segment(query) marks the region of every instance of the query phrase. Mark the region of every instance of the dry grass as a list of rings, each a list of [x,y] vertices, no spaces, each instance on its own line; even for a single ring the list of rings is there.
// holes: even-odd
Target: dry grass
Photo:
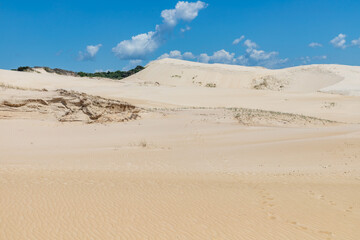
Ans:
[[[181,78],[181,76],[179,75],[173,75],[170,77],[175,78]]]
[[[139,142],[139,146],[143,148],[145,148],[149,145],[148,144],[146,140],[143,140]]]
[[[337,122],[325,119],[322,119],[314,117],[297,114],[288,113],[262,110],[258,109],[254,109],[236,108],[234,116],[241,124],[248,125],[286,125],[290,126],[309,125],[323,125],[336,124]]]
[[[6,89],[13,89],[17,90],[30,91],[48,91],[47,89],[43,88],[44,89],[29,88],[21,87],[8,84],[0,83],[0,87]]]
[[[146,108],[146,111],[151,112],[163,112],[167,113],[172,112],[178,112],[188,110],[222,110],[226,111],[218,114],[225,114],[226,117],[235,118],[239,123],[243,125],[254,126],[285,126],[289,127],[302,126],[325,126],[337,124],[341,124],[341,122],[334,121],[326,119],[309,116],[298,114],[282,112],[263,110],[259,109],[239,108],[210,107],[183,107],[179,108]]]
[[[208,83],[204,86],[207,87],[212,88],[216,88],[216,84],[214,83]]]

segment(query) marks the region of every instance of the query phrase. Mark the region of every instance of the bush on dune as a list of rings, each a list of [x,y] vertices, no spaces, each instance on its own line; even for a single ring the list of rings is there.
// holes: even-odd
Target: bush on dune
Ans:
[[[35,67],[35,70],[37,68],[43,68],[46,72],[59,74],[60,75],[74,76],[85,77],[91,77],[106,78],[115,79],[119,80],[130,76],[144,69],[144,67],[142,66],[138,66],[128,71],[120,71],[120,70],[113,72],[108,71],[106,72],[87,73],[85,72],[76,72],[55,68],[54,69],[47,67]],[[26,67],[21,66],[21,67],[12,70],[16,71],[27,72],[33,72],[34,68],[28,67],[30,66],[24,66]]]
[[[14,69],[12,70],[24,72],[30,72],[34,70],[30,67],[28,66],[21,66],[16,69]]]
[[[118,79],[122,79],[130,76],[144,69],[145,68],[141,66],[137,66],[137,67],[128,71],[118,71],[120,70],[113,72],[108,71],[106,72],[99,72],[93,73],[77,72],[78,76],[83,77],[96,77],[105,78]]]

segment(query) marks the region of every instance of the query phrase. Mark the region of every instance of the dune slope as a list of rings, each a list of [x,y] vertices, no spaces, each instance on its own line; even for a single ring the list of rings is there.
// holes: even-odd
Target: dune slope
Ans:
[[[360,95],[360,67],[356,67],[339,65],[313,65],[303,66],[274,70],[257,67],[247,67],[234,65],[194,63],[181,60],[169,59],[163,59],[149,63],[146,69],[128,79],[140,79],[146,81],[158,82],[162,84],[181,86],[184,85],[188,86],[191,85],[206,86],[210,84],[216,84],[217,87],[230,88],[259,89],[296,92],[315,92],[319,91],[337,93],[348,95]]]

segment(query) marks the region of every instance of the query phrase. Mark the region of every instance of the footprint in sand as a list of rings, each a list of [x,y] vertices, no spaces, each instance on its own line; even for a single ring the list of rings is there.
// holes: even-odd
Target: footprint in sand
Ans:
[[[332,232],[328,231],[318,231],[318,233],[322,234],[327,236],[327,240],[331,240],[334,235]]]
[[[262,205],[261,209],[265,210],[268,218],[272,220],[276,220],[277,218],[274,213],[267,211],[271,208],[275,206],[271,201],[275,200],[274,199],[265,189],[260,189],[259,194],[261,195],[262,201]]]
[[[332,201],[333,200],[327,201],[327,200],[324,195],[320,194],[322,195],[317,195],[316,197],[316,195],[313,191],[309,191],[309,193],[311,196],[316,198],[320,200],[324,200],[324,201],[326,200],[330,205],[335,206],[337,205],[336,202]]]
[[[316,232],[320,234],[325,235],[327,236],[326,240],[331,240],[332,238],[335,234],[329,231],[326,231],[322,230],[316,231],[315,229],[311,229],[295,221],[286,221],[289,223],[295,226],[296,226],[296,228],[306,231],[309,231],[314,233]]]
[[[296,225],[297,228],[303,230],[308,230],[308,228],[307,227],[300,224],[294,221],[292,222],[291,223],[291,224]]]
[[[272,220],[276,220],[277,219],[275,215],[273,213],[269,212],[267,212],[268,218]]]
[[[353,208],[351,205],[350,207],[349,207],[344,211],[351,213]]]
[[[286,221],[289,223],[296,226],[296,228],[297,228],[301,230],[305,231],[309,230],[309,228],[303,225],[298,223],[295,221]]]

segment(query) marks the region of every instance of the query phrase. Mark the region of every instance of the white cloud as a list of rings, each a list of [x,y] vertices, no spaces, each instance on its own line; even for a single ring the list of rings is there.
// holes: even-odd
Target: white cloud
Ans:
[[[190,60],[194,59],[196,57],[190,52],[185,52],[183,55],[180,51],[176,50],[171,51],[170,53],[166,53],[160,56],[158,59],[171,58],[179,59]]]
[[[243,55],[240,56],[235,59],[237,60],[235,60],[238,65],[248,65],[249,60]]]
[[[346,44],[346,35],[344,34],[340,34],[330,41],[330,43],[335,47],[345,49],[347,47]]]
[[[192,54],[194,53],[189,52],[185,52],[183,55],[183,58],[186,59],[193,59],[196,57]]]
[[[184,28],[182,28],[179,30],[183,33],[187,31],[191,30],[191,27],[187,26]]]
[[[229,53],[223,49],[216,52],[210,57],[210,61],[214,62],[215,63],[226,63],[230,64],[234,63],[234,58],[235,54],[233,53]]]
[[[266,52],[262,50],[258,50],[249,48],[246,49],[246,54],[238,56],[235,55],[235,53],[229,53],[223,49],[216,52],[213,55],[209,56],[205,53],[201,54],[198,58],[200,62],[209,63],[217,63],[232,64],[241,65],[258,66],[262,66],[272,68],[277,67],[287,62],[289,59],[281,59],[277,58],[278,52]],[[248,42],[250,46],[254,47],[256,43],[252,42]]]
[[[128,64],[129,65],[127,65],[121,70],[126,71],[127,71],[134,68],[142,63],[142,60],[138,59],[136,60],[130,60]]]
[[[250,39],[246,39],[248,40],[245,40],[244,44],[247,48],[248,51],[249,49],[249,51],[253,49],[258,48],[258,46],[254,41],[253,43]]]
[[[174,9],[170,9],[164,10],[161,12],[161,16],[163,19],[164,24],[171,26],[173,26],[177,25],[180,20],[186,21],[189,22],[196,18],[198,15],[199,11],[207,6],[207,4],[201,1],[194,2],[180,1],[176,4],[176,5]]]
[[[87,46],[87,51],[91,57],[94,57],[97,53],[102,45],[103,44],[99,44],[95,46],[91,45]]]
[[[189,52],[183,54],[179,51],[175,50],[164,54],[159,57],[159,59],[166,58],[186,59],[187,60],[197,59],[197,61],[204,63],[217,63],[232,64],[254,66],[262,66],[270,68],[274,68],[282,66],[290,60],[287,58],[281,59],[276,56],[280,53],[274,51],[268,52],[258,49],[259,47],[256,43],[248,39],[244,42],[244,46],[246,47],[244,55],[236,56],[235,53],[230,53],[223,49],[215,52],[211,55],[204,53],[197,56]],[[188,57],[185,56],[188,54]]]
[[[155,32],[147,32],[149,33],[140,34],[136,36],[133,36],[131,40],[125,40],[121,42],[115,47],[112,50],[115,54],[117,56],[121,59],[143,59],[147,54],[151,53],[156,50],[159,46],[160,42],[157,38]]]
[[[158,58],[159,59],[170,58],[181,59],[182,57],[181,52],[177,50],[173,50],[175,51],[171,51],[170,53],[165,53]]]
[[[190,22],[196,18],[200,10],[205,8],[207,4],[201,1],[194,2],[180,1],[176,5],[174,9],[169,9],[161,11],[161,16],[163,19],[163,23],[160,25],[156,25],[155,30],[156,31],[152,31],[134,36],[129,40],[122,41],[115,47],[111,50],[121,59],[145,59],[148,55],[156,50],[160,45],[164,43],[168,35],[180,21]],[[191,29],[188,27],[184,29],[185,31]]]
[[[242,56],[237,58],[237,59],[238,64],[247,65],[255,65],[264,66],[270,68],[278,67],[279,66],[287,62],[288,61],[287,57],[286,59],[280,59],[276,57],[279,53],[274,51],[268,52],[267,52],[263,50],[258,50],[259,46],[258,44],[254,42],[249,39],[247,39],[244,43],[245,48],[246,46],[246,54]]]
[[[319,43],[315,42],[311,42],[309,45],[309,47],[313,48],[322,47],[323,45]]]
[[[102,48],[102,44],[97,44],[99,45],[88,45],[85,52],[79,51],[78,60],[82,61],[85,60],[93,60],[98,52],[100,48],[101,46]]]
[[[210,59],[210,58],[207,54],[203,53],[204,54],[200,54],[199,58],[199,62],[205,63],[209,63]]]
[[[358,39],[352,40],[352,42],[351,42],[353,46],[359,46],[360,48],[360,38]]]
[[[308,56],[304,57],[300,57],[300,59],[303,65],[304,64],[309,64],[307,63],[311,62],[311,58]]]
[[[229,53],[223,49],[213,53],[213,55],[209,56],[208,54],[204,53],[200,54],[199,56],[195,56],[194,54],[190,52],[185,52],[183,55],[180,51],[176,50],[169,52],[171,53],[166,53],[160,56],[158,59],[169,58],[179,59],[188,60],[193,60],[197,59],[200,62],[207,63],[211,62],[212,63],[222,63],[233,64],[235,61],[235,54],[233,53]]]
[[[326,60],[327,58],[327,56],[326,55],[322,55],[320,56],[316,56],[310,57],[311,56],[301,57],[297,60],[300,60],[302,64],[309,64],[314,60]]]
[[[156,58],[159,60],[160,59],[170,58],[169,54],[167,53],[162,54],[160,57]]]
[[[268,53],[262,50],[260,50],[252,49],[249,53],[250,58],[251,58],[257,61],[264,60],[266,60],[274,56],[278,55],[278,52],[268,52]]]
[[[314,56],[313,59],[316,60],[326,60],[327,58],[327,56],[325,55],[321,55],[323,56]]]
[[[209,56],[209,55],[205,53],[200,54],[198,58],[199,62],[206,63],[219,63],[230,64],[234,64],[235,62],[235,54],[233,53],[229,53],[223,49],[212,53],[214,54]]]
[[[239,44],[245,37],[243,34],[241,37],[234,40],[232,44],[235,45]]]

